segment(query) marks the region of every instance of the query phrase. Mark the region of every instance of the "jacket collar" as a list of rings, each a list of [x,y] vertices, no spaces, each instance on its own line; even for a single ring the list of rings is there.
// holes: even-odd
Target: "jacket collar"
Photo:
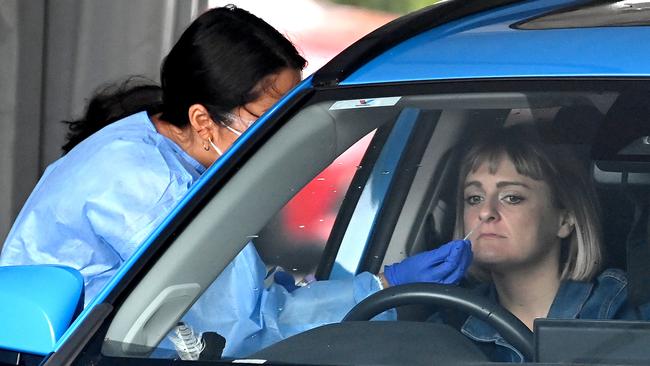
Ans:
[[[594,286],[593,282],[583,282],[568,280],[562,281],[554,300],[549,310],[547,318],[570,319],[576,319],[581,312],[583,307],[589,298]]]
[[[594,285],[590,282],[562,281],[549,311],[548,318],[574,319],[577,318],[592,291]],[[467,336],[478,341],[491,341],[503,345],[507,344],[494,328],[483,321],[473,316],[469,316],[460,330]],[[498,303],[497,293],[494,284],[489,284],[479,290],[485,296],[493,302]]]

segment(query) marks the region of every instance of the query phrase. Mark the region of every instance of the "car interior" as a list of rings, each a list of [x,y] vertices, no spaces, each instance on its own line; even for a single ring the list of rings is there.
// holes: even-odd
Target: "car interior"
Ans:
[[[650,250],[647,245],[650,208],[650,122],[649,93],[630,83],[607,84],[595,82],[570,85],[553,82],[541,85],[523,82],[519,84],[484,88],[461,83],[452,87],[383,88],[343,91],[340,95],[316,97],[282,123],[281,127],[243,163],[185,228],[118,307],[102,340],[102,354],[108,357],[147,358],[176,323],[239,252],[297,192],[351,146],[372,131],[377,131],[352,182],[353,187],[374,192],[375,209],[365,225],[351,224],[360,211],[364,193],[348,191],[314,274],[320,281],[330,278],[339,261],[352,275],[361,271],[380,272],[382,267],[454,239],[455,199],[459,161],[466,142],[487,130],[523,124],[533,125],[546,143],[573,147],[591,173],[598,190],[606,255],[603,268],[615,267],[626,270],[630,277],[630,301],[638,306],[650,302]],[[488,362],[481,351],[451,325],[426,322],[433,309],[446,306],[477,314],[488,306],[459,292],[457,300],[419,297],[385,300],[379,308],[365,309],[357,320],[325,325],[280,341],[249,357],[289,363],[339,364],[344,363],[429,364],[433,358],[447,363]],[[522,334],[498,308],[479,316],[489,317],[517,342],[528,343],[527,362],[640,362],[649,359],[650,326],[643,322],[567,320],[543,320],[536,323],[535,334]],[[395,104],[377,107],[353,106],[339,109],[333,107],[337,102],[375,96],[397,98]],[[380,308],[399,304],[397,322],[367,322]],[[358,246],[352,260],[356,269],[342,262],[340,254],[348,246]],[[393,165],[386,169],[379,151],[387,150],[393,158]]]

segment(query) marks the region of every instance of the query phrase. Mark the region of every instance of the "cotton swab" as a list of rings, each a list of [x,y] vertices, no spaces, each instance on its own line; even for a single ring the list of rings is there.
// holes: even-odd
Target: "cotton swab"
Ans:
[[[479,220],[479,223],[473,227],[463,239],[463,240],[467,240],[471,235],[483,222],[482,220]]]

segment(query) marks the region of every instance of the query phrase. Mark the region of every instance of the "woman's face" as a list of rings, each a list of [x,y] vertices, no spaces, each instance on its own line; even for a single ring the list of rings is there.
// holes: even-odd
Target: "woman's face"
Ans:
[[[489,270],[497,270],[533,265],[545,262],[559,264],[559,258],[561,238],[569,235],[572,228],[563,210],[554,207],[549,186],[544,181],[536,180],[518,173],[513,163],[508,157],[503,157],[498,165],[498,169],[493,174],[489,172],[488,163],[484,163],[474,172],[470,172],[464,183],[464,225],[466,234],[481,221],[483,223],[473,232],[470,238],[474,255],[474,261]]]
[[[269,76],[259,83],[263,91],[257,99],[246,104],[235,108],[231,113],[228,121],[223,122],[232,129],[227,128],[218,122],[218,138],[216,139],[221,150],[225,151],[246,129],[271,107],[283,96],[296,85],[301,81],[301,72],[298,70],[287,68],[279,72]]]

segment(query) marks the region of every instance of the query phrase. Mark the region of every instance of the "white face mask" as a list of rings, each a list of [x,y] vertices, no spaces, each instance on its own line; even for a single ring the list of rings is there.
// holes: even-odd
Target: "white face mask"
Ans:
[[[253,124],[257,119],[245,119],[233,113],[228,113],[223,116],[229,123],[227,124],[222,121],[219,122],[229,130],[238,136],[239,136]]]
[[[243,133],[239,131],[224,123],[220,121],[221,126],[222,125],[230,131],[238,136],[241,136],[242,134]]]
[[[224,117],[232,123],[236,123],[243,126],[247,129],[256,121],[254,120],[246,120],[232,113],[227,113]],[[239,137],[243,132],[236,129],[227,124],[220,120],[219,123],[231,132]],[[224,154],[221,150],[213,143],[211,139],[208,139],[209,143],[212,147],[217,153],[219,157]]]
[[[223,153],[213,142],[211,138],[207,140],[209,143],[216,152],[218,154],[218,158],[219,157],[223,155]]]

